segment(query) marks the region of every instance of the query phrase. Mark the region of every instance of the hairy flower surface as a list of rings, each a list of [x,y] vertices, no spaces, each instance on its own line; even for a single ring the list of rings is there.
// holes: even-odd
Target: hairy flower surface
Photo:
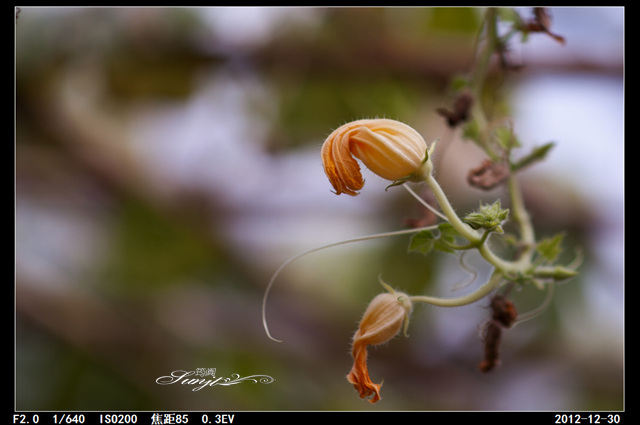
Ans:
[[[322,159],[325,172],[335,190],[336,194],[344,193],[355,196],[364,185],[364,181],[356,158],[360,159],[364,165],[377,175],[387,180],[394,181],[409,177],[419,172],[425,160],[427,148],[426,142],[418,132],[406,124],[391,119],[365,119],[351,122],[343,125],[332,132],[323,144],[322,151]]]
[[[369,398],[370,403],[376,403],[380,398],[380,384],[373,383],[369,375],[367,364],[367,346],[382,344],[390,340],[399,333],[404,322],[406,327],[408,317],[412,309],[412,305],[408,295],[397,292],[378,294],[371,302],[367,308],[360,323],[359,328],[353,338],[352,355],[354,360],[354,364],[347,378],[359,393],[361,398]]]

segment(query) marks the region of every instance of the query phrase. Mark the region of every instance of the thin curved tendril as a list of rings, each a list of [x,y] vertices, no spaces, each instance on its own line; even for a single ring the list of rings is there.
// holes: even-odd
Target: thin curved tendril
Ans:
[[[266,315],[266,304],[269,293],[278,276],[284,268],[296,260],[306,255],[328,248],[350,243],[364,241],[378,238],[416,233],[426,230],[433,230],[437,228],[437,225],[416,228],[370,235],[354,238],[332,243],[307,250],[290,258],[280,265],[280,266],[273,274],[265,290],[262,305],[262,320],[265,331],[269,338],[277,342],[281,342],[282,341],[273,337],[270,332],[267,324]]]
[[[401,185],[420,203],[439,217],[444,220],[448,222],[449,221],[447,217],[428,203],[423,199],[414,191],[406,184]]]
[[[453,285],[453,290],[456,291],[467,287],[477,280],[478,274],[477,270],[471,268],[464,260],[464,256],[469,252],[464,250],[459,256],[459,262],[461,267],[470,274],[469,278],[465,280],[461,280],[461,281]]]
[[[553,297],[554,287],[554,283],[547,284],[548,288],[546,296],[541,305],[533,310],[530,311],[523,315],[520,315],[517,320],[513,325],[514,328],[518,324],[531,319],[541,314],[550,304]]]

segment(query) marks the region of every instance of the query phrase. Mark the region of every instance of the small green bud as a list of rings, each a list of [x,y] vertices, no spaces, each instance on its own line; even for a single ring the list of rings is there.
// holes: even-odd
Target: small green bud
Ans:
[[[556,281],[561,281],[565,280],[570,279],[578,275],[577,271],[573,269],[561,266],[555,266],[553,267],[535,271],[535,276],[540,278],[547,279],[552,279]]]
[[[564,280],[572,278],[576,276],[577,276],[578,272],[575,270],[570,269],[560,266],[556,266],[554,269],[552,276],[554,280]]]
[[[501,208],[500,200],[496,200],[493,204],[489,205],[487,204],[481,205],[479,211],[468,214],[463,220],[474,229],[483,229],[491,231],[495,231],[499,233],[504,233],[500,225],[508,218],[509,210]]]

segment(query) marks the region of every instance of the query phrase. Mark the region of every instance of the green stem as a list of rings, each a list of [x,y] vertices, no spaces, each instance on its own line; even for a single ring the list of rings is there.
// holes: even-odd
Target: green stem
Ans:
[[[481,255],[497,269],[506,274],[516,274],[524,271],[522,266],[499,258],[489,247],[485,242],[487,236],[482,236],[459,218],[449,201],[441,187],[430,172],[424,176],[426,182],[431,189],[444,215],[447,217],[448,221],[452,226],[460,235],[469,240],[471,245],[476,245]]]
[[[454,247],[458,249],[477,248],[482,257],[495,268],[491,278],[472,293],[458,298],[443,298],[428,296],[411,296],[411,302],[422,302],[438,306],[451,307],[466,305],[481,299],[497,288],[504,279],[516,280],[522,278],[550,280],[557,281],[571,278],[577,274],[574,268],[558,266],[537,266],[531,263],[535,245],[535,233],[530,217],[526,209],[521,191],[514,172],[508,177],[508,185],[511,201],[511,211],[512,217],[519,227],[520,239],[523,244],[523,250],[514,261],[508,261],[501,258],[492,251],[487,240],[489,232],[485,232],[482,236],[459,218],[440,186],[431,173],[431,161],[426,162],[422,176],[433,192],[442,212],[447,220],[460,235],[468,240],[470,244]],[[477,100],[473,107],[473,115],[480,129],[479,144],[493,160],[499,159],[499,155],[494,152],[489,142],[487,132],[487,118],[481,102],[483,87],[494,54],[501,48],[500,43],[509,39],[516,31],[509,32],[501,42],[498,33],[498,11],[494,8],[488,8],[485,15],[484,26],[486,37],[485,44],[478,58],[471,80],[471,87]]]
[[[535,243],[535,235],[533,226],[531,222],[530,216],[526,209],[521,191],[516,179],[515,173],[511,173],[508,180],[509,191],[511,198],[511,213],[514,220],[518,223],[520,230],[520,236],[524,246],[524,251],[519,255],[522,262],[530,263],[531,257]]]
[[[476,245],[482,257],[500,271],[506,275],[512,275],[523,274],[530,266],[528,258],[520,263],[516,263],[504,260],[497,256],[490,248],[486,242],[486,236],[481,236],[473,229],[459,218],[442,189],[431,173],[426,173],[425,177],[425,181],[431,189],[442,211],[452,226],[460,235],[469,240],[471,245]],[[533,237],[530,223],[524,210],[524,205],[519,199],[519,192],[516,188],[516,214],[519,218],[523,229],[526,233],[528,238]]]
[[[486,31],[487,40],[483,50],[475,66],[472,79],[472,87],[477,97],[480,96],[486,76],[488,72],[491,58],[495,52],[498,40],[497,23],[498,16],[495,8],[489,7],[486,12],[484,24]]]
[[[491,147],[488,139],[489,135],[485,131],[488,127],[487,123],[488,121],[482,103],[482,97],[483,88],[489,69],[491,63],[491,59],[496,52],[499,42],[497,27],[498,17],[497,9],[489,7],[485,14],[484,25],[486,33],[486,39],[484,47],[475,65],[471,79],[471,87],[476,99],[472,108],[472,114],[478,126],[481,130],[477,141],[488,155],[494,160],[498,158]]]
[[[452,298],[443,298],[427,296],[410,296],[410,302],[420,302],[443,307],[456,307],[470,304],[483,298],[496,288],[501,281],[502,277],[501,273],[494,273],[489,280],[475,291],[462,297]]]
[[[425,180],[431,189],[443,213],[447,218],[449,222],[459,234],[467,239],[472,243],[479,243],[481,239],[480,235],[468,225],[461,220],[455,212],[444,192],[439,184],[430,172],[425,176]]]
[[[483,258],[491,264],[498,270],[499,270],[506,275],[510,275],[514,276],[516,275],[525,273],[526,271],[525,267],[521,264],[516,263],[504,260],[497,256],[489,247],[486,243],[479,246],[478,245],[478,249]]]

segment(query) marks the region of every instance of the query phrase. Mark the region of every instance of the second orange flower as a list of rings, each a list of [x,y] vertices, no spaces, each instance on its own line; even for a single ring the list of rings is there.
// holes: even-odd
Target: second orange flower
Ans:
[[[355,389],[359,392],[361,398],[368,398],[371,403],[375,403],[380,400],[380,384],[373,383],[370,377],[367,365],[367,347],[371,345],[379,345],[388,342],[400,332],[404,322],[405,332],[408,325],[408,319],[412,309],[412,303],[410,297],[406,294],[394,291],[387,285],[381,282],[390,292],[380,294],[375,297],[368,306],[360,323],[358,330],[353,338],[352,354],[354,361],[353,367],[347,377],[348,381],[353,384]]]

